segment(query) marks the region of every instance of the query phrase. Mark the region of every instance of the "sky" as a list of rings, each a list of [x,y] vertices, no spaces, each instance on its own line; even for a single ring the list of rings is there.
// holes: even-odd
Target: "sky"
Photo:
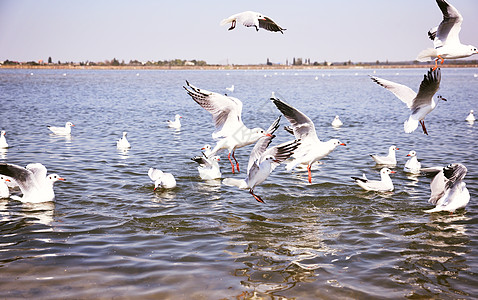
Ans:
[[[292,62],[293,57],[322,62],[344,62],[407,61],[414,60],[421,50],[433,46],[427,35],[427,31],[441,22],[442,14],[434,0],[265,0],[203,0],[199,1],[171,0],[80,0],[0,0],[0,60],[25,61],[47,60],[50,56],[54,62],[84,62],[89,61],[98,62],[115,59],[127,62],[131,60],[150,61],[179,59],[188,60],[203,60],[210,64],[263,64],[268,59],[274,63]],[[231,31],[219,24],[222,19],[246,10],[256,11],[268,16],[286,30],[284,34],[240,26]],[[478,46],[478,0],[449,0],[463,15],[464,20],[460,36],[462,43]]]

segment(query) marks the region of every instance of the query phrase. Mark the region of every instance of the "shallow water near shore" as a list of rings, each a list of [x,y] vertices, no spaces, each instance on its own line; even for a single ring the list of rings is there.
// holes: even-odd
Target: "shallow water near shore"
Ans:
[[[471,299],[478,297],[478,173],[477,126],[464,121],[470,109],[478,110],[478,69],[442,69],[441,93],[446,99],[426,119],[429,137],[419,129],[409,135],[402,131],[408,113],[406,106],[392,94],[371,81],[368,74],[405,84],[416,91],[427,69],[275,70],[167,71],[159,70],[0,70],[0,129],[6,130],[9,148],[0,152],[0,161],[24,166],[37,161],[68,180],[55,184],[56,199],[53,203],[26,204],[10,199],[0,199],[0,298],[66,299],[71,298],[240,299],[244,298],[285,299],[349,298],[354,299],[414,298]],[[254,191],[266,201],[261,205],[246,191],[222,185],[220,181],[201,181],[192,158],[205,143],[213,144],[211,115],[193,101],[182,87],[186,80],[199,88],[228,94],[243,100],[243,122],[248,126],[266,128],[281,114],[269,100],[272,92],[308,115],[314,122],[320,139],[338,138],[348,146],[338,148],[313,170],[312,184],[307,183],[307,172],[301,171],[287,172],[281,165]],[[406,174],[403,169],[409,150],[416,150],[423,167],[443,166],[457,161],[469,168],[465,179],[472,198],[467,207],[454,213],[427,214],[431,178]],[[379,169],[368,154],[386,154],[391,144],[398,146],[396,173],[391,175],[396,189],[388,193],[365,192],[350,177],[366,174],[369,179],[379,179]],[[174,174],[178,185],[174,189],[153,192],[153,184],[146,173],[151,166]],[[220,153],[223,177],[244,178],[250,146],[235,151],[242,168],[241,174],[232,174],[226,153]],[[71,137],[50,135],[46,125],[61,126],[68,120],[75,124]],[[123,152],[116,149],[116,142],[126,130],[132,148]],[[183,116],[181,130],[169,129],[165,123],[177,113]],[[290,140],[288,133],[280,129],[272,144]],[[344,125],[337,129],[330,125],[335,115],[339,115]],[[232,83],[236,87],[233,93],[226,90]],[[284,117],[280,125],[288,125]]]

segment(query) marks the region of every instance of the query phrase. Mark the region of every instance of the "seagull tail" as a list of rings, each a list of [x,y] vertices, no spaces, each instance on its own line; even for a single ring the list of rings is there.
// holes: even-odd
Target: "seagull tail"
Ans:
[[[439,205],[440,206],[436,206],[435,208],[427,210],[424,210],[425,213],[429,213],[438,212],[443,210],[441,206]]]
[[[416,59],[417,60],[421,62],[431,61],[437,57],[437,53],[436,49],[430,48],[424,50],[419,53]]]
[[[408,120],[404,122],[404,130],[406,133],[410,133],[416,130],[418,126],[419,123],[417,119],[414,119],[411,115]]]
[[[224,19],[220,22],[220,26],[223,26],[234,21],[236,19],[234,18],[231,17]]]
[[[223,184],[229,186],[233,186],[244,189],[247,188],[247,184],[244,179],[224,178],[226,179],[223,180]]]

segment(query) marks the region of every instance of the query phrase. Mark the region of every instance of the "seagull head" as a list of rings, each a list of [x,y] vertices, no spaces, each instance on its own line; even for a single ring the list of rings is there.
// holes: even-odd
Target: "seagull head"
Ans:
[[[397,172],[393,171],[388,168],[382,168],[380,172],[382,174],[390,174],[395,173]]]
[[[75,126],[73,123],[69,122],[68,123],[67,121],[66,126],[69,127]]]
[[[448,101],[447,100],[447,99],[440,95],[438,95],[436,96],[438,100]]]
[[[47,180],[51,181],[53,183],[57,181],[65,181],[66,179],[59,176],[60,175],[55,174],[51,174],[47,176]]]
[[[416,156],[416,151],[412,150],[406,155],[412,157]]]

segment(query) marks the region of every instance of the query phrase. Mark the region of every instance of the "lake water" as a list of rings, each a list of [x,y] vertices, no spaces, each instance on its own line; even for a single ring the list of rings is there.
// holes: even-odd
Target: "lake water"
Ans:
[[[208,71],[114,70],[0,70],[0,128],[7,131],[7,140],[11,147],[0,153],[0,161],[24,166],[37,161],[68,180],[55,184],[55,202],[33,205],[5,199],[0,201],[0,298],[60,299],[75,298],[234,299],[288,299],[347,298],[354,299],[415,298],[470,299],[478,297],[478,142],[477,125],[463,121],[471,108],[478,112],[478,69],[442,69],[441,93],[446,99],[426,119],[429,136],[424,135],[419,127],[412,135],[402,132],[408,113],[407,107],[392,94],[371,81],[368,74],[406,84],[416,91],[427,69],[385,69],[329,70],[230,70]],[[258,204],[247,191],[221,185],[221,181],[206,182],[199,179],[195,163],[191,160],[205,143],[215,144],[210,135],[213,130],[210,114],[194,102],[182,87],[186,80],[200,88],[223,93],[234,83],[235,91],[229,94],[243,100],[243,122],[249,127],[268,127],[280,113],[269,100],[272,91],[308,115],[314,121],[320,139],[338,138],[348,146],[335,149],[313,173],[312,185],[307,182],[307,173],[302,171],[286,172],[282,165],[254,191],[266,201]],[[467,207],[454,213],[427,214],[431,178],[410,176],[403,172],[407,152],[415,149],[423,166],[441,166],[457,161],[469,168],[465,179],[472,198]],[[391,144],[398,146],[396,174],[391,174],[396,190],[389,193],[364,192],[350,177],[365,174],[371,179],[379,178],[379,169],[368,154],[386,154]],[[146,173],[151,166],[175,174],[178,186],[173,190],[153,192],[153,184]],[[243,167],[240,174],[232,174],[225,152],[221,157],[223,177],[244,178],[250,147],[237,149],[236,156]],[[71,138],[50,135],[46,125],[62,126],[68,120],[75,124]],[[182,128],[178,131],[166,127],[165,121],[177,113],[182,114]],[[124,153],[116,149],[116,142],[126,130],[132,148]],[[290,136],[280,128],[273,144],[289,140]],[[337,130],[329,124],[337,113],[345,124]]]

